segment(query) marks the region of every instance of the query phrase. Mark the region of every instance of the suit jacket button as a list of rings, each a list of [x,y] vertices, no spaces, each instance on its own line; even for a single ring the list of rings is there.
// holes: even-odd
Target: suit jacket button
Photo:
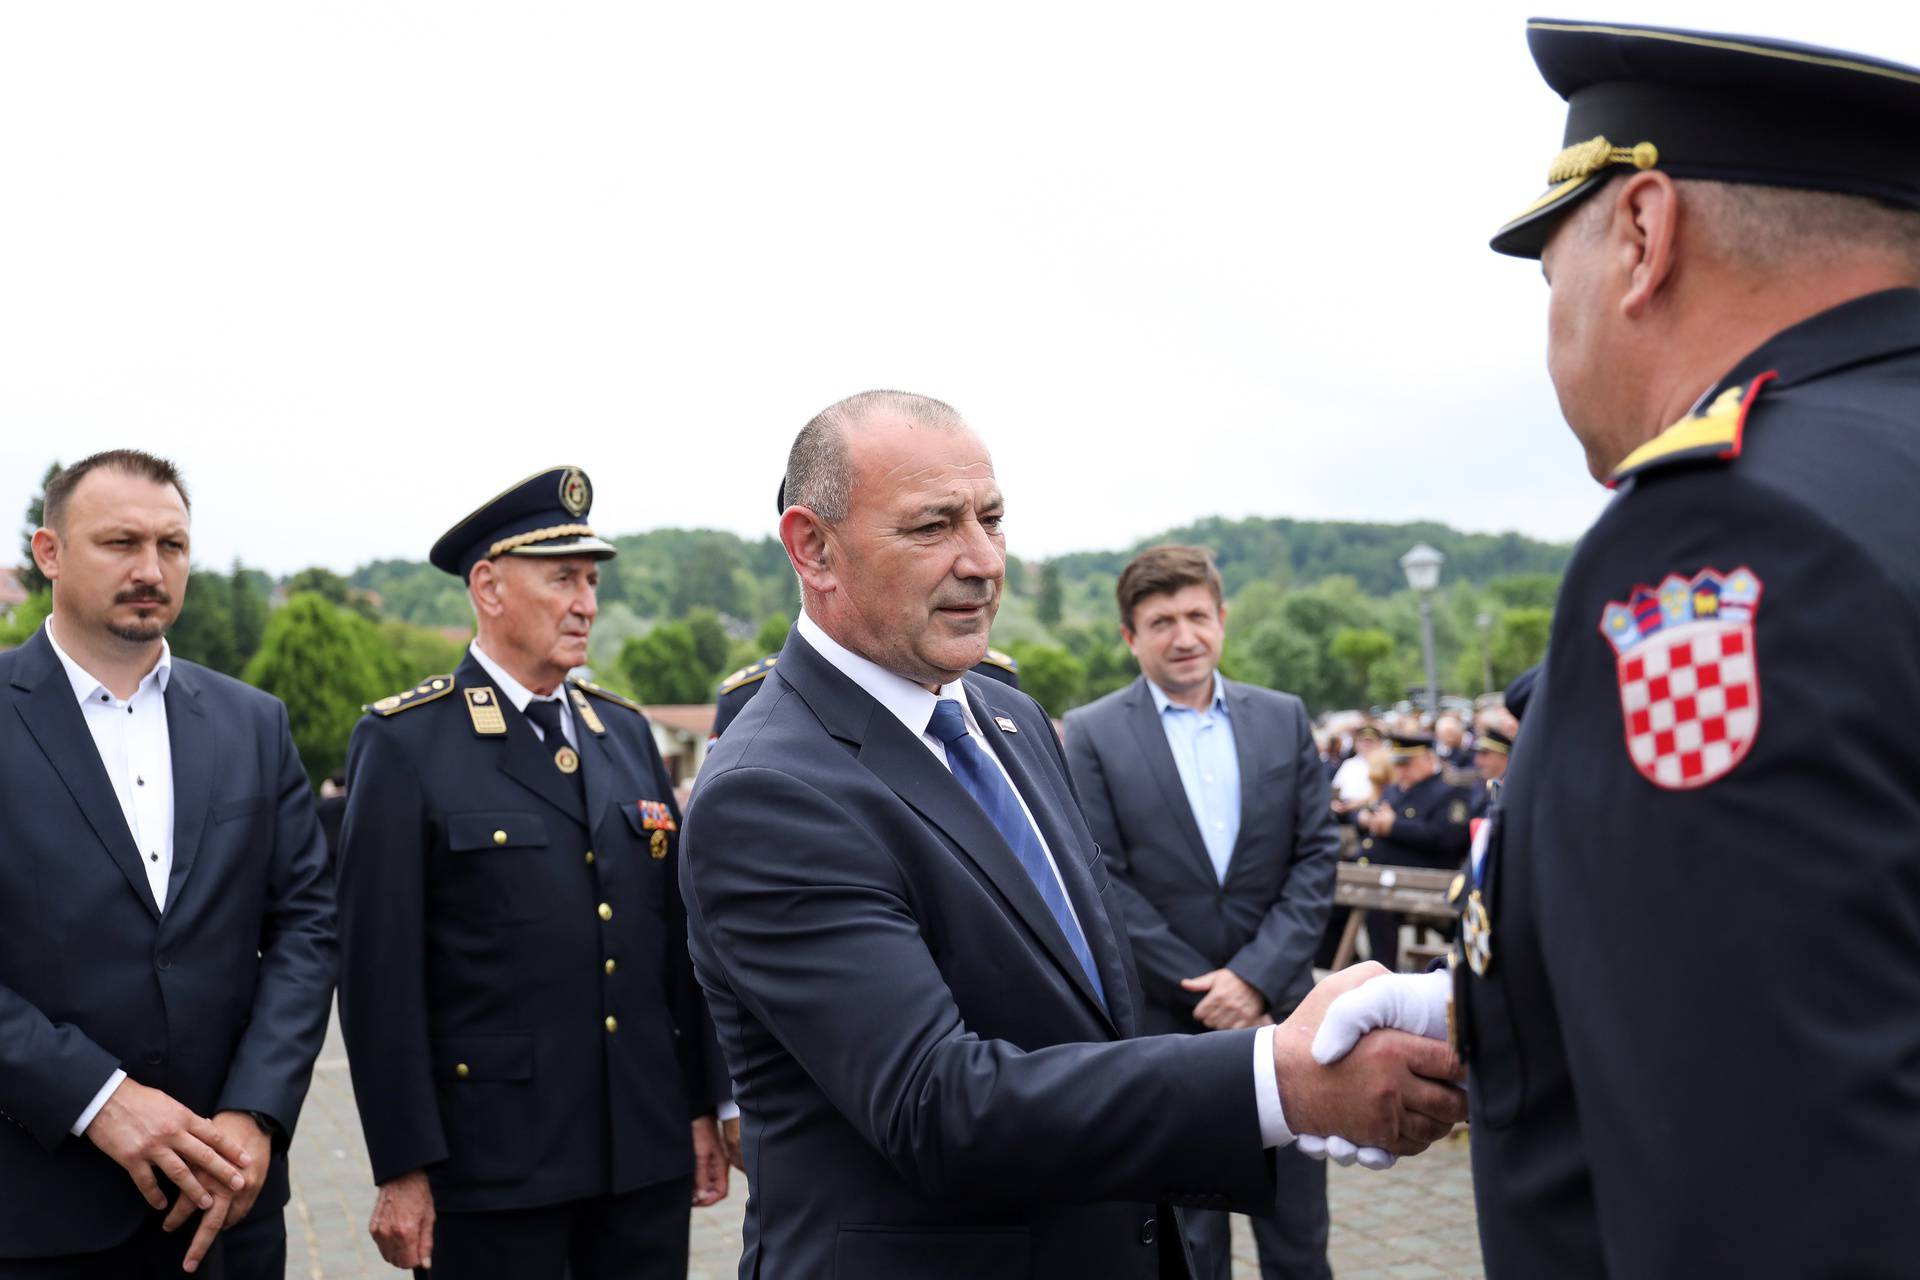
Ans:
[[[496,845],[503,845],[507,843],[508,838],[507,833],[503,830],[495,830],[492,837],[493,841]]]
[[[467,1063],[458,1063],[455,1068],[455,1073],[458,1078],[465,1079],[469,1077],[471,1071]]]
[[[1139,1240],[1142,1245],[1152,1246],[1156,1241],[1157,1235],[1156,1219],[1149,1218],[1142,1223],[1139,1233]]]
[[[162,1065],[164,1059],[161,1055],[155,1054],[149,1054],[146,1059],[147,1065],[154,1066]]]
[[[157,968],[163,971],[170,970],[171,966],[171,959],[169,955],[163,953],[157,957],[156,962]]]
[[[609,1015],[605,1019],[604,1025],[607,1032],[611,1034],[617,1031],[618,1024],[617,1019],[613,1016]]]
[[[595,862],[595,854],[590,850],[585,853],[584,858],[585,862],[590,865]]]
[[[613,915],[612,909],[610,905],[604,902],[598,905],[598,914],[600,919],[604,921],[610,921]]]
[[[615,973],[616,969],[616,961],[612,958],[607,958],[604,963],[604,970],[607,975],[611,975]]]

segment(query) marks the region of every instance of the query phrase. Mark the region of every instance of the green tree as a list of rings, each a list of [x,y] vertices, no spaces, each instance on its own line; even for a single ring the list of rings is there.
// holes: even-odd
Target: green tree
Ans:
[[[1044,626],[1051,627],[1060,624],[1063,614],[1064,595],[1059,568],[1055,561],[1049,560],[1041,563],[1038,569],[1035,608],[1036,617]]]
[[[1295,694],[1303,699],[1314,713],[1334,708],[1324,675],[1323,649],[1280,618],[1272,618],[1256,626],[1242,643],[1230,650],[1222,667],[1234,678]]]
[[[1502,688],[1544,658],[1551,630],[1552,614],[1550,610],[1539,608],[1511,609],[1501,614],[1496,623],[1492,640],[1492,658],[1496,687]]]
[[[236,670],[243,670],[260,647],[266,627],[268,611],[266,600],[267,592],[260,587],[258,571],[249,571],[236,559],[231,570],[228,593],[229,612],[231,617]]]
[[[1341,627],[1334,635],[1328,647],[1328,655],[1336,663],[1345,668],[1352,678],[1352,684],[1340,701],[1358,704],[1368,700],[1374,670],[1392,657],[1395,647],[1391,635],[1377,628]]]
[[[628,639],[620,650],[616,666],[630,695],[647,704],[700,704],[711,700],[713,674],[700,660],[697,640],[692,629],[681,622],[660,623],[644,635]]]
[[[47,589],[33,593],[14,610],[10,618],[0,615],[0,651],[17,647],[29,640],[51,612],[51,593]]]
[[[682,622],[693,634],[696,654],[701,665],[710,678],[716,678],[732,668],[726,666],[732,645],[727,631],[719,616],[712,608],[703,606],[690,610]]]
[[[757,655],[777,653],[785,644],[794,621],[784,613],[776,613],[768,616],[757,632],[753,642]]]
[[[181,611],[168,636],[169,645],[176,655],[229,675],[238,675],[245,665],[236,649],[231,602],[231,580],[217,571],[196,567],[190,571]]]
[[[387,620],[377,624],[375,662],[380,687],[388,692],[417,684],[423,677],[451,673],[461,660],[463,645],[438,631],[395,620]]]
[[[40,571],[31,551],[32,534],[44,524],[45,491],[62,469],[62,465],[56,460],[44,474],[40,486],[31,499],[26,510],[26,518],[21,537],[23,555],[19,578],[21,586],[30,594],[50,589],[50,583]]]
[[[1063,717],[1067,710],[1085,700],[1081,695],[1086,673],[1084,664],[1063,646],[1016,642],[1011,651],[1018,664],[1021,687],[1055,718]]]
[[[246,681],[280,698],[287,706],[293,739],[309,776],[316,784],[342,765],[351,733],[364,704],[391,691],[392,682],[382,680],[382,653],[374,626],[316,593],[304,592],[292,596],[269,620],[260,649],[245,670]]]

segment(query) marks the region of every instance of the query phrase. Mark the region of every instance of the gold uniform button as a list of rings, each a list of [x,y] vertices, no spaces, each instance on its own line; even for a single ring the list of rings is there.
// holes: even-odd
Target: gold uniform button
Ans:
[[[456,1065],[455,1069],[455,1073],[458,1078],[464,1079],[469,1077],[470,1071],[468,1064],[462,1063]]]
[[[1405,817],[1411,819],[1416,817],[1416,810],[1410,807],[1405,810]]]
[[[590,850],[585,853],[584,858],[585,862],[590,865],[595,862],[595,854]]]
[[[608,1033],[616,1033],[618,1026],[617,1019],[610,1015],[605,1018],[605,1027]]]
[[[609,957],[604,963],[604,970],[606,974],[611,975],[615,973],[616,969],[616,961]]]
[[[604,921],[610,921],[612,917],[613,913],[611,906],[603,902],[598,907],[598,914],[600,919]]]
[[[495,830],[492,837],[493,841],[496,845],[503,845],[507,843],[508,837],[507,833],[503,830]]]

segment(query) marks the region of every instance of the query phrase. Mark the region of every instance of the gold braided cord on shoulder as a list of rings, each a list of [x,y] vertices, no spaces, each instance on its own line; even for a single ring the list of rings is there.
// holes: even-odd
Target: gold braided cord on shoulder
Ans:
[[[1644,141],[1629,148],[1617,146],[1602,135],[1563,149],[1551,163],[1547,178],[1549,185],[1584,179],[1607,167],[1628,164],[1642,170],[1654,167],[1659,161],[1659,150],[1653,143]]]
[[[1598,24],[1582,24],[1536,21],[1527,23],[1530,30],[1539,30],[1623,36],[1748,54],[1780,60],[1844,70],[1920,85],[1920,73],[1863,63],[1852,59],[1770,48],[1737,41],[1673,32],[1666,32]]]
[[[491,559],[519,547],[560,537],[575,536],[595,536],[590,526],[585,524],[568,524],[532,530],[494,542],[487,553],[487,558]]]

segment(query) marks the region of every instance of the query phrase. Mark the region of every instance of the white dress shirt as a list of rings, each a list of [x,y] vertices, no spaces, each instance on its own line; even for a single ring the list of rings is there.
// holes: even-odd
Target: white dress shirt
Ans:
[[[155,905],[164,912],[173,857],[174,800],[169,733],[164,698],[171,672],[171,650],[163,639],[159,659],[128,700],[119,699],[60,646],[49,619],[45,629],[49,644],[64,670],[119,803],[125,824],[139,853]],[[127,1076],[116,1068],[70,1129],[75,1136],[83,1134],[112,1093]]]
[[[1006,777],[1009,786],[1016,795],[1058,881],[1058,863],[1035,822],[1029,805],[979,728],[960,680],[943,686],[938,694],[891,672],[837,643],[803,610],[796,627],[803,638],[832,665],[885,707],[949,769],[944,743],[926,733],[937,701],[943,697],[959,701],[970,734]],[[1258,1031],[1254,1043],[1254,1067],[1256,1098],[1263,1145],[1271,1147],[1289,1144],[1294,1136],[1285,1124],[1273,1058],[1272,1041],[1275,1029],[1270,1026]],[[1062,893],[1073,912],[1072,901],[1061,882]]]
[[[483,651],[476,639],[469,644],[470,652],[516,709],[524,713],[530,703],[537,700],[558,702],[561,709],[561,728],[569,746],[578,747],[577,734],[570,705],[563,695],[564,684],[553,693],[542,698],[527,688]],[[544,742],[544,733],[538,724],[529,718],[528,722],[537,736]]]

